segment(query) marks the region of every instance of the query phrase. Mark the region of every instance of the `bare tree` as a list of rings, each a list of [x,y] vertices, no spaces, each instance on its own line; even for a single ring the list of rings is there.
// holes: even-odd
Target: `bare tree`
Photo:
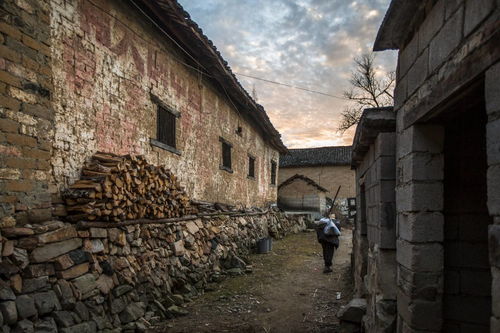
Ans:
[[[374,66],[374,60],[375,58],[373,54],[364,54],[360,57],[354,59],[355,64],[355,68],[351,74],[350,82],[352,87],[343,93],[344,97],[350,101],[350,105],[345,108],[341,115],[341,120],[338,129],[342,133],[358,123],[364,109],[369,108],[389,106],[393,105],[393,93],[395,81],[395,72],[389,72],[383,79],[377,78]]]

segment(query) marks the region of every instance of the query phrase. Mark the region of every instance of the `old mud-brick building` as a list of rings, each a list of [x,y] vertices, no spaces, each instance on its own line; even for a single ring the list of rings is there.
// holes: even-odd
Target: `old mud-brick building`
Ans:
[[[245,272],[245,262],[241,259],[261,237],[279,237],[305,227],[301,217],[287,218],[264,207],[276,201],[279,154],[287,151],[263,109],[255,103],[240,85],[214,46],[175,0],[7,0],[0,4],[0,330],[22,332],[94,332],[108,329],[145,330],[145,325],[184,313],[177,306],[201,293],[208,283],[219,281],[229,274],[237,275]],[[191,199],[207,204],[212,213],[196,208]],[[206,202],[231,204],[240,208],[227,211],[227,205],[210,205]],[[243,210],[247,206],[261,209]]]
[[[329,191],[322,187],[311,179],[302,175],[296,174],[280,184],[278,188],[278,206],[282,209],[289,211],[308,212],[312,213],[313,217],[319,217],[326,212],[327,208],[326,196]]]
[[[280,160],[280,171],[277,183],[281,185],[278,194],[278,201],[284,202],[285,196],[291,198],[290,195],[296,198],[313,195],[314,198],[308,197],[316,203],[324,192],[327,198],[333,199],[340,185],[341,187],[336,202],[345,205],[346,199],[351,198],[355,196],[355,189],[354,172],[350,169],[351,155],[351,146],[334,146],[330,147],[309,148],[297,149],[290,149],[288,154],[282,154]],[[311,192],[310,182],[301,182],[297,175],[302,176],[312,181],[319,186],[318,191]],[[282,184],[292,184],[292,180],[296,191],[294,195],[289,187]],[[290,202],[288,206],[298,206]],[[282,189],[290,193],[285,194]]]
[[[14,216],[19,223],[42,220],[50,216],[51,199],[79,177],[83,163],[97,151],[119,154],[142,154],[153,164],[164,165],[177,175],[190,196],[195,199],[244,206],[263,206],[276,200],[277,189],[275,183],[279,153],[287,151],[262,107],[255,103],[240,85],[214,46],[175,1],[76,1],[4,1],[2,12],[2,82],[1,138],[2,164],[0,184],[2,191],[1,216]]]
[[[500,332],[500,52],[500,2],[494,0],[424,1],[393,0],[377,36],[374,50],[399,49],[394,112],[368,110],[364,114],[354,142],[353,164],[357,175],[358,210],[354,244],[354,258],[356,289],[358,296],[366,297],[368,306],[364,322],[368,332]]]

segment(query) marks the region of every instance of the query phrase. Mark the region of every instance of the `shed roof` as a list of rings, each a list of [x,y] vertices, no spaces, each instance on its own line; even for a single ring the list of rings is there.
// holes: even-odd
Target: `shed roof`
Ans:
[[[200,27],[192,20],[190,16],[176,0],[132,0],[142,14],[149,18],[166,33],[168,38],[178,45],[180,50],[183,49],[187,55],[185,60],[188,65],[199,70],[209,80],[214,83],[214,87],[227,97],[241,115],[247,118],[260,133],[267,142],[281,153],[287,152],[287,148],[282,142],[280,133],[275,129],[263,107],[255,101],[241,85],[229,66],[211,40],[205,35]]]
[[[280,156],[280,168],[299,167],[324,166],[333,166],[350,165],[351,161],[351,156],[352,146],[328,146],[326,147],[295,149],[289,149],[289,153]]]
[[[328,192],[328,190],[318,184],[313,180],[303,175],[297,174],[294,175],[283,182],[278,186],[278,189],[288,185],[297,180],[301,180],[306,182],[307,184],[312,186],[323,192]]]
[[[389,49],[400,49],[408,39],[410,34],[414,31],[417,24],[422,21],[425,6],[428,1],[402,0],[392,0],[377,34],[373,49],[375,51],[381,51]]]
[[[359,165],[368,151],[370,146],[375,140],[379,133],[390,132],[395,132],[396,128],[396,114],[393,110],[393,107],[384,107],[382,108],[372,108],[364,110],[357,127],[353,142],[352,161],[351,165],[353,169]]]

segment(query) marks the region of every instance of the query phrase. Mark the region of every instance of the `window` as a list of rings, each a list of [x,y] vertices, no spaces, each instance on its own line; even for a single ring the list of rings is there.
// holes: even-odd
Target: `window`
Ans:
[[[275,161],[271,161],[271,183],[272,185],[276,185],[276,171],[277,165]]]
[[[222,138],[220,138],[220,140],[222,147],[222,163],[220,167],[222,169],[229,172],[234,172],[232,171],[231,154],[232,144],[229,143],[229,142]]]
[[[171,112],[167,109],[161,106],[158,106],[157,117],[157,139],[158,141],[167,145],[173,148],[176,148],[176,115]]]
[[[151,98],[152,102],[156,105],[157,118],[156,137],[149,140],[151,145],[176,154],[181,156],[181,152],[177,149],[176,136],[176,118],[180,117],[180,113],[176,111],[169,107],[164,103],[157,97],[151,94]]]
[[[251,178],[255,178],[255,158],[249,155],[248,158],[248,177]]]

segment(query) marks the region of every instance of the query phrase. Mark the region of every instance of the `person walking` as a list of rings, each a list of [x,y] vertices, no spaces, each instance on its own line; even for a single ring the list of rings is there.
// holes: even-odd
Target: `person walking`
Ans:
[[[316,230],[318,242],[321,244],[323,252],[324,266],[323,273],[328,273],[332,272],[332,262],[335,249],[339,247],[340,225],[340,221],[326,217],[320,219],[316,226]]]

